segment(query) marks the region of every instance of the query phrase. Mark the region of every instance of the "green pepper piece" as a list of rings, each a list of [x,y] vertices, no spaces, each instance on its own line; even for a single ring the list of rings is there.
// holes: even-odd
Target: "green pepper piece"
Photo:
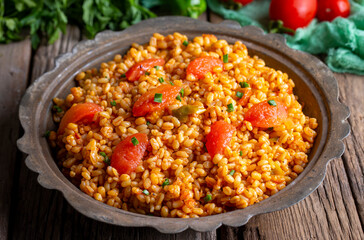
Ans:
[[[180,120],[181,122],[185,122],[188,120],[188,116],[191,114],[198,113],[202,113],[205,109],[202,108],[198,106],[194,105],[185,105],[181,107],[172,111],[173,116],[174,116]]]

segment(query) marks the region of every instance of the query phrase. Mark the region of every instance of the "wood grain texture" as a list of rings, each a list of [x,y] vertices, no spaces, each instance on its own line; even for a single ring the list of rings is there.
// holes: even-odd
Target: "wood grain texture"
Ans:
[[[16,239],[48,239],[60,237],[62,222],[60,216],[62,216],[62,207],[64,201],[61,195],[57,192],[44,189],[37,183],[37,174],[33,173],[24,165],[24,156],[17,159],[17,163],[19,172],[18,174],[19,178],[14,180],[17,184],[16,189],[16,193],[13,200],[15,206],[11,209],[10,228],[9,237]],[[30,80],[32,82],[46,71],[52,69],[54,65],[54,58],[61,53],[71,50],[72,46],[79,41],[80,35],[78,28],[74,27],[67,27],[67,35],[62,35],[60,39],[54,44],[49,46],[44,41],[38,49],[33,57],[33,65],[32,74]]]
[[[342,158],[348,178],[350,186],[361,222],[362,226],[364,226],[364,107],[363,103],[364,97],[363,95],[364,91],[364,76],[349,75],[351,74],[341,75],[337,74],[336,77],[338,81],[341,95],[341,101],[348,105],[352,114],[348,120],[351,126],[351,133],[345,141],[346,150]]]
[[[1,83],[0,92],[0,240],[4,236],[8,236],[8,230],[9,216],[11,204],[11,199],[15,166],[15,161],[17,153],[16,141],[19,135],[20,124],[18,120],[18,108],[21,97],[24,93],[26,88],[31,55],[31,48],[29,39],[23,41],[6,45],[0,45],[0,85]]]

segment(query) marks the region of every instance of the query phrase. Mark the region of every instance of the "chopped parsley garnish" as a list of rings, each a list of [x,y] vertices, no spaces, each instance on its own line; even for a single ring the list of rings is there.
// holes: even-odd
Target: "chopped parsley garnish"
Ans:
[[[124,78],[127,76],[124,74],[123,74],[119,77]]]
[[[158,66],[154,66],[154,68],[158,71],[160,68],[160,66],[156,65]]]
[[[150,122],[148,121],[146,123],[148,127],[150,124]]]
[[[142,191],[142,193],[148,196],[150,194],[148,190],[146,190],[146,189]]]
[[[116,101],[114,100],[109,103],[113,106],[116,106]]]
[[[99,153],[103,158],[104,156],[104,160],[103,160],[106,164],[110,165],[110,161],[111,161],[108,156],[107,156],[105,152],[99,152]]]
[[[154,98],[154,102],[158,103],[162,103],[163,94],[159,93],[155,93]]]
[[[184,97],[184,90],[183,87],[180,91],[181,97]]]
[[[229,174],[229,175],[233,176],[235,172],[235,170],[231,170]]]
[[[60,106],[55,105],[54,107],[53,105],[53,109],[59,113],[63,111],[62,108],[58,107]]]
[[[133,144],[135,146],[139,144],[139,142],[136,137],[132,137],[131,141]]]
[[[147,76],[151,74],[149,72],[145,72],[146,77]]]
[[[170,184],[170,181],[167,177],[162,184],[162,188],[163,187]]]
[[[224,63],[228,63],[228,54],[224,54],[226,55],[223,55],[223,61]]]
[[[164,81],[163,77],[161,77],[158,79],[160,83],[163,83]]]
[[[246,82],[239,82],[239,85],[243,88],[247,88],[251,86]]]
[[[186,39],[183,43],[184,46],[187,46],[189,43]]]
[[[273,100],[269,100],[268,103],[269,105],[273,106],[277,106],[277,103]]]
[[[49,138],[50,134],[50,132],[48,129],[43,135],[43,137],[48,138]]]
[[[179,94],[176,98],[178,101],[182,101],[181,97],[180,96]]]
[[[212,195],[211,194],[207,194],[204,198],[204,201],[207,202],[211,201],[212,199]]]
[[[242,92],[238,91],[237,93],[236,91],[236,95],[238,98],[242,98],[244,94]]]
[[[232,103],[231,103],[227,105],[227,111],[229,112],[233,112],[234,111],[234,107]]]
[[[240,156],[243,156],[243,152],[241,150],[239,153]]]
[[[171,80],[170,83],[173,87],[174,85],[174,84]]]

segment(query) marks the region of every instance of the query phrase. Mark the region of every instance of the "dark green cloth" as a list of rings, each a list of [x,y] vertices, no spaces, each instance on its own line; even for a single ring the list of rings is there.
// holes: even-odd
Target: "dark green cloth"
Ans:
[[[335,72],[352,73],[360,75],[364,75],[364,0],[358,0],[355,2],[351,0],[351,15],[347,18],[337,18],[331,22],[324,21],[319,23],[315,18],[308,27],[298,29],[293,36],[284,34],[290,47],[313,54],[327,54],[325,61],[330,68]],[[234,20],[238,22],[243,26],[248,25],[258,26],[267,31],[269,20],[269,10],[270,0],[256,0],[246,6],[236,10],[232,10],[225,8],[223,3],[218,0],[207,0],[210,9],[224,18]]]

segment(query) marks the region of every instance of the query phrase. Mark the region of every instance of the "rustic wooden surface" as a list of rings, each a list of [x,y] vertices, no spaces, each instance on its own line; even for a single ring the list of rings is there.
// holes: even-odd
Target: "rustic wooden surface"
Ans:
[[[363,103],[364,77],[347,74],[335,74],[339,84],[341,101],[348,105],[351,111],[350,123],[352,128],[352,133],[345,141],[346,151],[342,157],[334,160],[328,165],[326,177],[322,185],[307,198],[299,203],[289,208],[276,212],[253,217],[244,227],[236,228],[223,226],[216,231],[204,233],[199,233],[192,230],[187,230],[178,234],[162,234],[151,228],[130,228],[114,226],[92,220],[75,211],[65,200],[60,192],[42,188],[37,181],[37,175],[29,170],[24,163],[25,156],[16,149],[15,141],[22,133],[17,116],[19,101],[27,86],[43,73],[53,68],[53,59],[59,54],[70,51],[74,45],[82,39],[81,33],[77,27],[67,27],[67,34],[63,35],[54,45],[48,46],[44,42],[37,51],[31,51],[29,40],[4,46],[0,45],[0,168],[0,239],[161,239],[204,239],[208,240],[221,239],[231,240],[236,239],[364,239],[363,229],[364,221],[364,107]],[[222,20],[214,15],[203,14],[200,19],[218,22]]]

